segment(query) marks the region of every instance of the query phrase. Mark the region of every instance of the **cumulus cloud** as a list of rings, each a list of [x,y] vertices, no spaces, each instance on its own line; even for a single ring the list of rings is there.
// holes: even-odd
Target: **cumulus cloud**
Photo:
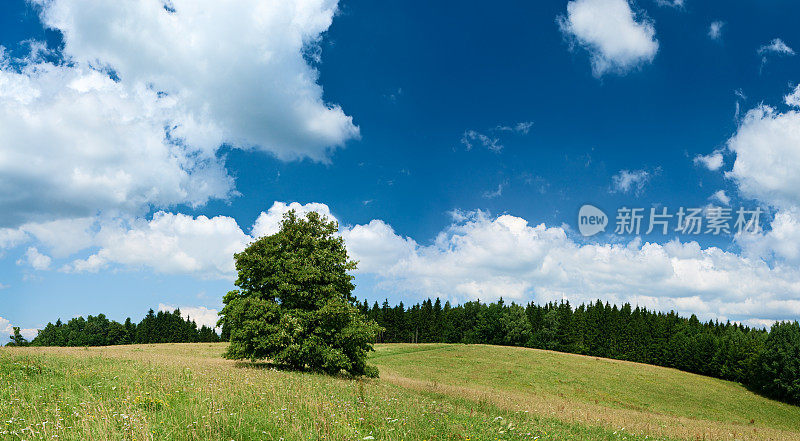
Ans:
[[[717,150],[707,155],[699,155],[695,157],[693,161],[695,165],[701,165],[710,170],[715,171],[721,168],[724,164],[724,159],[721,150]]]
[[[366,224],[360,225],[340,225],[340,233],[345,241],[350,258],[359,261],[357,273],[371,273],[376,272],[410,255],[418,244],[412,239],[397,235],[392,227],[381,220],[375,219]],[[296,202],[288,203],[276,201],[266,212],[262,212],[255,221],[251,234],[255,238],[273,234],[279,231],[281,220],[284,214],[291,210],[295,210],[299,215],[304,216],[312,210],[335,221],[339,222],[326,204],[314,203],[301,204]]]
[[[722,28],[724,27],[725,23],[721,21],[714,21],[709,25],[708,36],[713,40],[720,40],[722,36]]]
[[[23,257],[19,260],[17,262],[18,265],[30,265],[33,269],[38,270],[48,270],[52,262],[52,258],[44,254],[40,253],[36,247],[29,247]]]
[[[0,137],[4,151],[0,156],[0,172],[4,177],[0,190],[0,203],[4,208],[0,218],[0,226],[14,227],[27,222],[91,216],[102,210],[140,214],[149,205],[164,207],[181,203],[200,205],[212,198],[226,197],[231,192],[232,180],[212,152],[202,152],[183,143],[171,141],[163,129],[169,121],[166,114],[172,105],[147,88],[127,89],[107,76],[91,69],[35,62],[26,64],[18,70],[7,65],[0,67]]]
[[[380,220],[372,220],[368,224],[342,228],[341,232],[346,244],[349,256],[358,262],[358,273],[378,273],[402,260],[410,257],[416,250],[417,244],[412,238],[398,236],[390,225]]]
[[[0,228],[0,250],[11,248],[27,240],[27,234],[23,230],[16,228]]]
[[[222,145],[267,151],[284,160],[308,158],[328,162],[331,150],[360,135],[358,129],[338,105],[325,102],[318,78],[319,44],[337,9],[337,0],[302,0],[282,2],[243,1],[227,4],[206,0],[92,2],[88,0],[31,0],[39,9],[42,22],[63,35],[64,47],[54,50],[34,41],[27,57],[12,60],[0,50],[0,173],[5,177],[0,185],[0,232],[0,248],[28,238],[23,230],[13,231],[22,225],[93,217],[97,215],[129,217],[181,205],[200,206],[213,199],[226,199],[236,194],[219,149]]]
[[[104,219],[95,217],[83,217],[85,218],[64,219],[46,222],[24,224],[16,230],[24,234],[26,238],[36,240],[42,245],[47,248],[52,256],[58,258],[67,257],[75,253],[93,246],[94,242],[94,237]]]
[[[293,209],[299,216],[304,216],[308,213],[313,211],[325,216],[333,220],[337,219],[332,215],[328,206],[320,203],[315,203],[301,204],[296,202],[288,203],[276,201],[266,212],[262,212],[256,220],[252,229],[252,236],[256,238],[274,234],[279,231],[281,222],[283,215]]]
[[[318,83],[318,72],[310,61],[318,61],[318,46],[322,33],[328,29],[337,10],[337,0],[306,0],[271,2],[256,0],[225,2],[210,0],[171,0],[167,6],[163,0],[96,2],[89,0],[32,0],[42,8],[41,18],[46,26],[62,31],[65,43],[64,52],[72,61],[111,70],[128,86],[149,86],[176,101],[176,119],[175,136],[184,138],[189,144],[211,149],[224,142],[245,148],[255,147],[273,153],[281,159],[309,158],[326,161],[329,150],[359,136],[358,129],[339,106],[323,101],[323,89]]]
[[[800,211],[794,208],[777,212],[771,222],[769,231],[758,234],[741,235],[736,238],[737,242],[742,248],[745,254],[756,258],[767,260],[774,258],[780,259],[781,261],[795,266],[800,264]]]
[[[313,203],[307,204],[276,202],[266,211],[260,214],[251,229],[251,235],[246,234],[233,218],[225,216],[217,216],[210,218],[203,216],[194,217],[178,213],[156,212],[151,220],[140,219],[126,220],[118,219],[99,221],[89,234],[88,243],[99,250],[85,258],[75,259],[60,268],[65,272],[94,272],[113,267],[133,269],[148,269],[157,273],[193,275],[204,279],[235,279],[234,254],[241,251],[251,242],[259,237],[276,233],[279,229],[282,216],[291,209],[302,215],[314,211],[336,220],[325,204]]]
[[[252,240],[239,227],[233,218],[222,216],[210,218],[203,216],[194,217],[182,214],[157,212],[150,221],[138,219],[128,224],[122,222],[103,226],[92,240],[100,250],[84,259],[78,259],[64,266],[61,270],[69,272],[96,272],[113,264],[131,268],[147,268],[157,273],[188,274],[204,278],[231,278],[234,272],[233,254],[242,250]]]
[[[787,105],[795,107],[800,107],[800,84],[798,84],[791,93],[785,96],[784,100]]]
[[[659,48],[659,44],[655,36],[655,29],[653,23],[641,14],[635,14],[627,0],[575,0],[568,2],[566,15],[558,18],[558,23],[562,33],[590,53],[593,73],[597,78],[609,73],[624,74],[644,64],[652,62]]]
[[[732,170],[725,175],[734,180],[743,194],[748,197],[754,198],[776,207],[800,206],[800,174],[796,173],[800,165],[800,112],[793,110],[782,113],[767,105],[761,105],[747,112],[736,132],[727,142],[728,149],[736,155]]]
[[[709,197],[709,200],[716,201],[724,205],[729,205],[731,200],[724,190],[718,190]]]
[[[612,191],[622,193],[628,193],[632,191],[638,195],[642,192],[645,186],[652,176],[647,170],[636,170],[632,171],[626,170],[620,170],[617,174],[612,177]]]
[[[111,267],[135,269],[147,268],[158,273],[177,274],[188,274],[203,278],[235,279],[233,254],[241,251],[255,239],[278,232],[283,215],[292,209],[302,216],[313,211],[337,221],[327,205],[313,202],[308,204],[275,202],[270,208],[259,215],[251,229],[251,235],[245,234],[233,218],[222,216],[208,218],[204,216],[195,217],[179,214],[159,212],[150,221],[138,220],[128,223],[120,222],[103,225],[91,238],[92,245],[100,250],[83,259],[76,259],[63,266],[61,270],[67,272],[94,272]],[[374,272],[409,255],[418,245],[411,239],[398,236],[391,226],[380,220],[374,220],[364,225],[340,225],[340,233],[345,239],[350,257],[359,262],[358,273]]]
[[[562,227],[532,226],[524,219],[508,215],[494,217],[482,212],[472,212],[457,219],[428,246],[417,246],[407,257],[381,269],[378,274],[391,289],[420,296],[439,296],[459,302],[479,298],[488,301],[500,297],[520,301],[536,300],[542,302],[565,298],[575,302],[584,302],[599,298],[618,303],[629,302],[661,310],[673,309],[706,317],[728,317],[774,319],[790,317],[800,312],[800,273],[792,268],[771,268],[759,259],[750,259],[712,247],[703,249],[695,242],[683,243],[675,241],[664,244],[641,243],[638,239],[626,244],[580,244],[571,239]]]
[[[4,345],[11,340],[8,339],[9,336],[13,335],[13,326],[10,321],[0,316],[0,346]],[[20,329],[20,333],[29,341],[30,341],[37,336],[38,332],[36,329]]]
[[[161,303],[157,306],[159,311],[170,312],[170,313],[180,308],[181,316],[195,322],[199,328],[205,325],[210,328],[217,330],[218,313],[218,309],[210,309],[204,306],[187,306],[177,307]]]
[[[791,244],[800,244],[800,224],[795,217],[775,222],[771,236],[757,235],[747,244],[744,237],[738,238],[748,252],[743,256],[713,247],[703,248],[695,242],[643,243],[638,239],[622,244],[581,244],[564,227],[532,226],[525,219],[511,215],[493,216],[485,212],[454,211],[452,222],[426,246],[398,233],[386,222],[376,219],[366,224],[340,226],[351,259],[359,260],[358,273],[376,278],[378,288],[402,293],[413,298],[436,296],[458,302],[477,299],[488,301],[501,297],[521,302],[533,300],[543,302],[565,298],[575,302],[591,301],[598,298],[618,303],[629,302],[661,310],[674,309],[686,314],[695,313],[706,318],[746,320],[775,320],[800,314],[800,272],[797,265],[768,265],[763,258],[765,246],[785,245],[779,252],[788,261],[800,255],[800,250]],[[232,254],[243,249],[253,238],[277,232],[282,215],[292,208],[303,214],[313,210],[336,220],[327,205],[276,202],[258,217],[248,236],[233,219],[221,216],[209,218],[159,212],[151,221],[111,227],[103,226],[96,235],[99,251],[87,258],[72,262],[67,269],[75,271],[97,270],[104,267],[137,268],[146,267],[158,272],[191,274],[201,277],[235,278]],[[213,310],[192,310],[182,307],[183,312],[200,321],[213,315]]]
[[[725,175],[734,180],[743,195],[758,200],[766,205],[778,209],[767,230],[758,234],[738,235],[736,240],[746,255],[766,261],[797,266],[800,262],[800,180],[796,172],[800,167],[800,113],[794,109],[781,113],[773,107],[762,104],[746,114],[735,133],[728,141],[728,149],[736,155],[733,169]],[[783,99],[791,106],[798,92],[797,88]]]

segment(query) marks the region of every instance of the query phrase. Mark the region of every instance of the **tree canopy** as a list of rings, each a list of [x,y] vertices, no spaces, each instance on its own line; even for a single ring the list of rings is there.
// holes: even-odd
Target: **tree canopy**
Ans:
[[[342,237],[337,236],[338,224],[315,212],[310,212],[304,218],[291,211],[284,215],[279,231],[273,235],[262,237],[234,256],[238,277],[235,283],[238,288],[224,296],[220,322],[229,333],[230,345],[225,355],[229,359],[268,360],[299,369],[309,369],[333,374],[343,370],[353,375],[377,376],[377,369],[366,364],[366,356],[381,329],[375,322],[366,318],[355,305],[353,276],[348,273],[356,268],[356,262],[349,259]]]

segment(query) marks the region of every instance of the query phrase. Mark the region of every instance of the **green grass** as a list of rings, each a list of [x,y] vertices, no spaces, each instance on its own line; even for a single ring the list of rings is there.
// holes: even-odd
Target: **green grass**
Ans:
[[[686,434],[661,419],[700,422],[714,428],[706,439],[797,439],[797,432],[788,432],[800,422],[799,409],[762,399],[727,382],[707,383],[709,379],[659,368],[522,349],[456,345],[380,345],[372,360],[382,369],[381,380],[359,380],[276,370],[267,366],[221,360],[223,344],[174,344],[93,348],[0,348],[0,439],[121,440],[459,440],[635,440],[695,438],[694,432]],[[733,437],[719,433],[739,424],[736,406],[713,406],[699,397],[685,402],[699,409],[680,406],[686,395],[668,399],[668,381],[650,398],[638,396],[649,393],[645,384],[653,375],[666,381],[672,375],[705,385],[693,394],[738,394],[734,398],[748,400],[752,413],[773,419],[768,423],[745,424]],[[658,426],[627,424],[625,417],[632,412]]]
[[[774,401],[753,393],[740,384],[655,366],[547,351],[507,347],[475,345],[406,345],[380,345],[372,359],[380,368],[385,379],[416,386],[417,389],[446,390],[463,395],[489,394],[537,410],[541,414],[579,414],[570,419],[592,421],[599,418],[617,425],[676,436],[696,438],[725,438],[732,433],[739,437],[796,438],[800,429],[800,407]],[[559,403],[555,412],[544,403]],[[654,422],[663,427],[653,428]]]

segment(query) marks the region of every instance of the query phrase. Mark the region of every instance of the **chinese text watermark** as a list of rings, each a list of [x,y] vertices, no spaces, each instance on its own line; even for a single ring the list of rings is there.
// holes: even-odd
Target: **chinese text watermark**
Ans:
[[[761,216],[764,212],[760,207],[749,209],[743,207],[737,209],[711,206],[699,208],[680,207],[673,211],[666,207],[652,208],[651,209],[623,207],[618,208],[614,220],[614,234],[623,235],[635,235],[656,233],[665,235],[673,233],[685,235],[697,235],[701,234],[720,235],[751,233],[761,232],[760,224]],[[578,225],[580,233],[584,236],[592,236],[606,229],[611,220],[602,210],[591,205],[583,205],[578,214]]]

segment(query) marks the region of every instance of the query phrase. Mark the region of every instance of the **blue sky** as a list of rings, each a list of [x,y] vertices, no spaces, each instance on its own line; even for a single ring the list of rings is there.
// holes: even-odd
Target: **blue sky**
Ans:
[[[14,325],[31,331],[52,320],[102,312],[115,319],[140,318],[148,308],[180,307],[207,321],[232,285],[232,254],[256,236],[274,231],[275,220],[289,207],[320,210],[339,220],[352,255],[362,261],[356,279],[358,297],[412,303],[433,295],[451,300],[584,301],[596,298],[757,325],[800,316],[800,188],[794,171],[800,169],[800,74],[799,4],[790,1],[592,0],[541,2],[462,2],[457,6],[426,2],[302,1],[271,5],[247,0],[232,7],[188,0],[97,3],[77,0],[6,1],[0,20],[0,43],[4,48],[0,82],[0,233],[0,334]],[[617,207],[763,207],[763,232],[753,235],[614,235],[612,229],[588,239],[577,233],[577,211],[584,204],[597,205],[613,218]]]

